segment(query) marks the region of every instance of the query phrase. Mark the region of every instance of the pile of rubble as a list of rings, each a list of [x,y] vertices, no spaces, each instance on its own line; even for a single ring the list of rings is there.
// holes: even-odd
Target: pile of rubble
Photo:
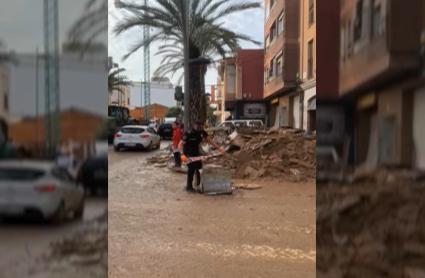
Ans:
[[[224,139],[222,133],[218,133],[213,134],[213,138],[218,144],[227,146],[228,154],[223,156],[210,161],[233,169],[234,178],[264,179],[268,178],[275,179],[283,179],[291,181],[302,181],[308,179],[314,179],[316,173],[315,142],[315,138],[306,138],[302,132],[291,130],[280,129],[267,131],[255,130],[239,130]]]
[[[409,278],[425,276],[425,182],[408,179],[392,174],[392,179],[382,179],[383,174],[379,174],[376,181],[370,180],[347,185],[332,185],[318,184],[317,191],[317,235],[317,270],[317,277],[404,277]]]
[[[205,163],[217,165],[224,167],[231,170],[234,178],[243,179],[283,179],[294,182],[303,181],[310,179],[315,179],[316,171],[315,145],[316,143],[315,136],[306,137],[303,132],[286,129],[268,130],[270,131],[247,129],[239,129],[229,135],[227,130],[222,130],[218,129],[213,131],[210,135],[217,144],[224,147],[227,151],[224,155],[208,159]],[[169,150],[165,149],[158,154],[148,159],[148,163],[155,165],[157,167],[165,167],[173,165],[173,159]]]

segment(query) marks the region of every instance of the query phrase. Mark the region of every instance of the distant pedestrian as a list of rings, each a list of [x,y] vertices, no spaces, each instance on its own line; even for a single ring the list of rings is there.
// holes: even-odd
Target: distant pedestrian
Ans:
[[[173,125],[172,145],[172,149],[175,161],[175,166],[176,168],[180,168],[181,166],[181,154],[179,148],[179,144],[182,138],[183,132],[178,122],[174,122]]]

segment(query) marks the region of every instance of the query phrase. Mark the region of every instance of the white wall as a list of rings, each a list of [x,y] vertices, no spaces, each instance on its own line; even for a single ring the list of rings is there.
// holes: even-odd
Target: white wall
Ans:
[[[174,99],[174,88],[171,83],[167,84],[159,84],[152,82],[151,85],[151,104],[157,103],[168,107],[172,107],[178,105]],[[130,86],[130,107],[137,107],[144,106],[144,98],[142,102],[141,97],[142,91],[141,87],[141,83],[133,81],[133,86]]]
[[[62,110],[73,107],[100,115],[107,116],[107,111],[108,94],[107,87],[106,53],[105,60],[91,61],[81,61],[80,59],[69,57],[61,57],[60,64],[60,109]],[[15,65],[10,65],[10,98],[9,103],[11,116],[19,117],[26,116],[34,116],[36,113],[36,80],[35,76],[36,72],[35,59],[35,54],[29,54],[27,55],[18,55],[18,63]],[[40,113],[44,113],[44,83],[44,65],[40,61],[39,68],[39,108]]]
[[[413,127],[414,139],[416,155],[416,167],[425,170],[425,122],[424,124],[425,118],[425,88],[421,88],[420,90],[415,93],[414,100],[414,122]]]
[[[312,97],[316,95],[316,87],[314,87],[304,91],[304,100],[303,105],[304,109],[303,114],[303,125],[302,129],[307,130],[308,124],[308,107],[309,101]]]

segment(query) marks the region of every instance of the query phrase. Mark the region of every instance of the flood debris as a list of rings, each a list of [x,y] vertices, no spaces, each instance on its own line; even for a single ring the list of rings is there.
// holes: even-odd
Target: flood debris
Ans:
[[[268,130],[270,131],[248,129],[250,130],[239,130],[229,135],[226,143],[228,151],[228,155],[212,159],[212,162],[220,164],[233,170],[233,177],[243,179],[283,179],[294,182],[304,181],[308,179],[314,179],[316,163],[315,154],[315,138],[305,138],[302,133],[296,130],[282,129]],[[219,132],[219,135],[213,134],[213,138],[216,142],[223,141],[223,134]]]
[[[363,179],[351,184],[317,184],[317,233],[321,235],[317,239],[317,277],[425,277],[425,182],[416,180],[402,172],[388,171],[380,171],[379,175],[374,174],[374,179]]]
[[[213,164],[230,170],[233,178],[254,180],[259,179],[282,179],[293,182],[299,182],[314,179],[316,175],[315,136],[305,137],[302,131],[287,129],[260,130],[252,129],[239,129],[231,133],[227,130],[223,129],[215,129],[211,131],[210,135],[216,143],[224,147],[226,151],[224,155],[211,158],[203,162],[207,165]],[[148,159],[148,163],[158,167],[165,167],[171,164],[173,159],[169,151],[163,150],[155,156]]]
[[[49,252],[40,258],[34,267],[30,271],[32,277],[62,277],[66,278],[77,277],[81,278],[90,277],[107,277],[108,261],[107,255],[108,251],[107,212],[106,212],[101,216],[88,222],[81,228],[75,231],[72,235],[57,241],[51,243]]]

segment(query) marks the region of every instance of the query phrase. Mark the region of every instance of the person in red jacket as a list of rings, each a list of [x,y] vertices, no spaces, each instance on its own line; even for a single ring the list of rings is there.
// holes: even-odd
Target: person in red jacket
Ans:
[[[181,128],[179,122],[174,122],[173,127],[172,147],[172,149],[175,161],[175,167],[180,168],[181,166],[181,155],[179,149],[179,144],[182,138],[183,133]]]

